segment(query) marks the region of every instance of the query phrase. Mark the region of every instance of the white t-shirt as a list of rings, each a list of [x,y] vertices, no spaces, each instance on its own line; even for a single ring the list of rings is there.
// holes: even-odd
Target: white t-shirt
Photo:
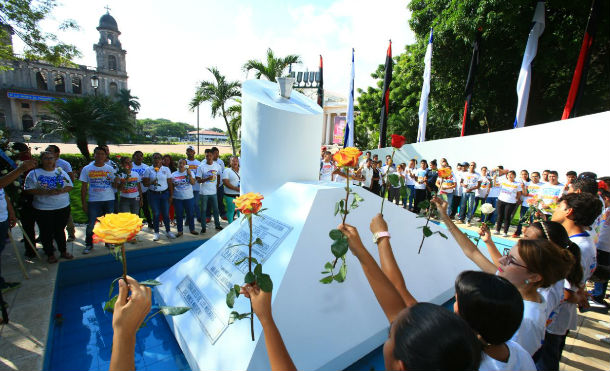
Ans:
[[[522,323],[517,331],[513,336],[511,340],[519,344],[532,356],[542,345],[546,329],[547,311],[547,306],[543,295],[542,299],[541,303],[523,300],[524,307]]]
[[[522,190],[522,183],[515,181],[512,182],[506,178],[500,183],[500,193],[498,196],[498,200],[508,203],[517,203],[517,193]]]
[[[320,182],[321,181],[332,181],[332,174],[335,169],[335,165],[331,162],[322,162],[321,165],[319,177]]]
[[[5,222],[8,218],[8,210],[4,189],[0,187],[0,222]]]
[[[200,192],[201,195],[213,195],[217,193],[218,181],[218,175],[222,174],[222,170],[218,163],[214,162],[210,165],[204,162],[199,166],[197,170],[196,177],[204,179],[212,176],[212,179],[205,181],[201,183]]]
[[[476,187],[478,182],[480,179],[480,174],[476,173],[471,173],[468,171],[462,173],[461,179],[463,190],[464,194],[465,193],[467,189]],[[475,192],[474,190],[470,192]]]
[[[137,171],[131,170],[130,175],[123,184],[121,191],[120,196],[124,198],[139,198],[139,193],[138,186],[141,182],[141,178]],[[119,174],[119,177],[123,178],[127,175],[123,174]]]
[[[592,229],[595,233],[593,238],[595,245],[598,250],[605,251],[610,253],[610,207],[606,207],[603,211],[592,227]]]
[[[498,197],[500,193],[500,189],[499,185],[503,180],[507,180],[505,176],[499,176],[501,177],[496,177],[495,180],[492,177],[492,182],[490,191],[487,197],[493,198],[497,198]]]
[[[56,162],[56,167],[59,167],[63,169],[66,173],[69,173],[73,171],[70,163],[67,161],[60,158],[58,158]]]
[[[362,186],[369,188],[371,187],[372,180],[373,176],[373,171],[372,167],[366,167],[366,164],[363,169],[361,171],[361,176],[365,177],[363,183],[362,181]]]
[[[190,199],[194,197],[192,186],[187,178],[187,170],[194,180],[195,176],[193,172],[187,169],[183,172],[175,171],[171,176],[174,189],[173,192],[173,198],[176,199],[183,200]]]
[[[397,171],[396,167],[393,165],[391,166],[385,165],[381,168],[380,172],[380,176],[385,179],[387,175],[391,174],[395,174]],[[388,187],[392,184],[388,181],[387,184]],[[397,187],[392,187],[395,188],[400,188],[400,182]],[[383,184],[383,179],[382,182]]]
[[[415,189],[426,189],[426,183],[424,180],[425,175],[426,177],[427,171],[428,170],[419,168],[420,169],[415,170],[414,172],[414,176],[417,181],[416,181],[415,185]]]
[[[68,174],[61,168],[57,167],[54,171],[47,171],[40,168],[34,169],[28,173],[25,182],[25,190],[36,189],[41,189],[48,190],[61,189],[67,186],[73,186],[72,182]],[[68,191],[57,195],[33,195],[33,208],[40,210],[55,210],[67,207],[70,203],[70,199]]]
[[[220,173],[221,177],[225,169],[225,166],[224,161],[219,158],[215,161],[219,166],[220,170],[219,175]]]
[[[167,166],[162,166],[156,171],[154,167],[150,166],[147,170],[143,178],[148,178],[150,181],[149,189],[156,192],[160,192],[164,191],[168,189],[168,179],[170,179],[172,175],[170,170]]]
[[[112,184],[115,178],[115,169],[111,166],[106,164],[100,167],[95,166],[94,162],[83,168],[80,175],[79,180],[83,182],[87,182],[89,185],[88,194],[89,192],[89,202],[104,201],[114,200],[115,198],[114,190]]]
[[[528,194],[527,196],[522,196],[522,206],[529,207],[527,201],[533,197],[539,195],[542,188],[545,184],[545,183],[540,182],[536,183],[530,182],[525,182],[524,184],[527,190]]]
[[[491,184],[491,178],[488,176],[483,176],[481,175],[480,179],[481,183],[480,187],[476,190],[476,197],[482,198],[486,198],[490,190]]]
[[[545,205],[550,205],[557,202],[558,198],[560,198],[564,193],[564,185],[560,183],[556,185],[552,185],[551,183],[545,183],[539,191],[539,195]],[[547,213],[549,212],[544,212]]]
[[[454,175],[456,186],[454,192],[455,195],[459,197],[462,196],[463,192],[463,189],[461,185],[460,186],[460,182],[462,178],[463,171],[456,171],[455,170]]]
[[[186,159],[187,166],[190,171],[194,174],[196,174],[197,170],[201,163],[199,160],[195,159],[191,161],[191,160]],[[193,192],[199,192],[200,187],[198,183],[192,184],[192,188]]]
[[[415,186],[415,182],[411,176],[413,173],[415,169],[416,168],[407,168],[405,172],[405,185],[409,186],[411,185]]]
[[[502,362],[494,359],[487,355],[486,353],[482,352],[481,362],[479,367],[479,371],[493,371],[498,370],[517,371],[515,370],[524,371],[535,371],[536,367],[530,354],[514,341],[508,340],[506,344],[509,350],[510,354],[507,362]]]
[[[442,184],[442,189],[438,191],[441,194],[450,194],[454,193],[455,189],[455,187],[457,187],[455,175],[453,171],[449,177],[444,179],[440,179],[440,183],[438,184]]]
[[[132,171],[135,171],[139,175],[141,180],[143,178],[149,166],[143,163],[139,164],[141,165],[136,165],[134,162],[132,165]],[[142,192],[145,192],[149,189],[142,183],[141,184]]]
[[[556,318],[558,308],[564,298],[564,292],[565,280],[561,279],[549,287],[545,288],[539,288],[538,291],[544,298],[546,302],[546,324],[547,328]]]
[[[236,187],[240,187],[240,179],[239,174],[238,174],[231,168],[225,168],[225,170],[222,176],[223,182],[226,178],[232,186]],[[230,195],[239,195],[239,192],[234,190],[227,187],[224,188],[224,193]]]
[[[556,314],[553,320],[546,329],[549,333],[557,335],[565,335],[567,330],[576,330],[577,326],[577,305],[563,300],[555,310]],[[596,266],[596,250],[592,239],[586,231],[580,234],[570,236],[570,240],[579,246],[581,253],[581,264],[583,271],[583,279],[580,284],[584,285],[591,276]],[[564,288],[573,291],[579,290],[577,287],[572,287],[568,281],[564,279]]]

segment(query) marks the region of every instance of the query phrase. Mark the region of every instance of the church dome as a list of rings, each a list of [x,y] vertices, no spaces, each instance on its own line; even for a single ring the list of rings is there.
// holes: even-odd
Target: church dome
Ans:
[[[108,12],[101,17],[99,21],[99,25],[97,29],[105,29],[117,32],[119,32],[117,22]]]

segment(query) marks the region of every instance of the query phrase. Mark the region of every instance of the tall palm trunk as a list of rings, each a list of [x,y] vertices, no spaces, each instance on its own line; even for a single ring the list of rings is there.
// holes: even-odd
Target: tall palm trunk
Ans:
[[[236,156],[236,152],[235,147],[233,136],[229,123],[226,116],[227,116],[225,110],[224,105],[221,106],[222,114],[223,118],[226,124],[227,129],[229,136],[232,149],[233,156]]]
[[[77,147],[81,153],[85,158],[88,161],[90,161],[90,153],[88,147],[88,141],[86,137],[81,137],[76,139],[76,143]]]

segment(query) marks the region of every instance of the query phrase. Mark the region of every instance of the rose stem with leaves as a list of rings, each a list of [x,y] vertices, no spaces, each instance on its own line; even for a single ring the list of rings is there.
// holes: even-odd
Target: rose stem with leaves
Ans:
[[[385,176],[384,189],[384,193],[383,191],[382,198],[381,209],[380,213],[383,217],[383,212],[385,197],[385,192],[387,189],[389,168],[388,167],[388,171]],[[396,149],[394,147],[391,159],[393,165],[393,160]]]
[[[425,232],[424,234],[425,227],[426,229],[428,225],[432,214],[432,203],[430,203],[428,210],[428,215],[426,221],[426,223],[422,232],[423,233],[421,242],[419,247],[418,254],[420,254],[423,246],[424,241],[426,237]],[[441,183],[439,189],[440,190],[442,190],[442,187],[444,182],[444,178],[441,178]]]
[[[350,190],[349,183],[349,168],[345,167],[344,169],[346,172],[346,196],[345,200],[344,211],[342,219],[342,224],[345,224],[346,217],[348,212],[348,202]],[[336,257],[333,263],[333,268],[335,268],[339,258]]]
[[[253,243],[252,239],[253,235],[252,224],[252,214],[250,214],[248,218],[249,230],[249,245],[248,243],[249,251],[249,261],[248,259],[249,272],[252,273],[252,249]],[[251,309],[250,317],[251,327],[251,338],[253,342],[255,339],[254,331],[253,316],[253,310],[252,301],[250,297]]]

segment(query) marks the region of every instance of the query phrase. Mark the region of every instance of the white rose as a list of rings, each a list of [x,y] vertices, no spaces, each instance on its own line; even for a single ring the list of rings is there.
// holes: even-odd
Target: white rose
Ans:
[[[8,150],[4,152],[7,154],[5,155],[10,156],[14,154],[10,151]]]
[[[1,171],[1,175],[2,173],[3,175],[8,173],[8,170],[5,169]]]
[[[20,186],[20,183],[18,181],[14,181],[13,184],[18,187]]]
[[[494,212],[495,210],[495,209],[490,203],[486,203],[481,206],[481,213],[488,215]]]
[[[31,135],[23,135],[24,140],[27,141],[31,140]]]
[[[1,137],[4,133],[1,129],[0,131],[0,135]]]
[[[19,166],[24,162],[21,160],[17,160],[16,162],[17,166]]]

